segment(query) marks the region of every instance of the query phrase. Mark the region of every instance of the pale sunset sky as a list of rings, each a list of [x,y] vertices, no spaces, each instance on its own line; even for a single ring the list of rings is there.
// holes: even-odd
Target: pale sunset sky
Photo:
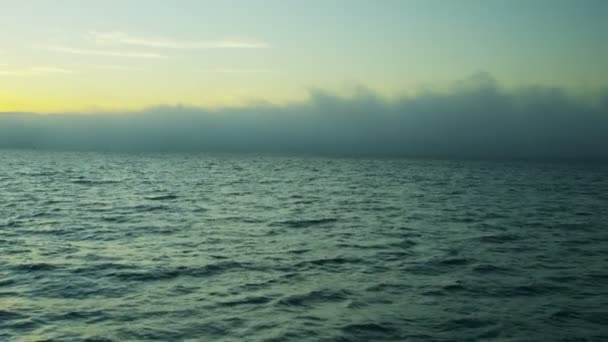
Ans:
[[[428,86],[440,86],[481,71],[489,73],[503,86],[549,85],[577,91],[598,89],[606,85],[608,78],[608,0],[382,0],[315,0],[217,1],[195,0],[154,1],[150,0],[0,0],[0,112],[14,111],[49,112],[99,110],[136,110],[151,106],[181,104],[205,107],[235,106],[260,101],[282,104],[305,99],[310,88],[328,89],[338,92],[353,86],[363,86],[388,97]]]

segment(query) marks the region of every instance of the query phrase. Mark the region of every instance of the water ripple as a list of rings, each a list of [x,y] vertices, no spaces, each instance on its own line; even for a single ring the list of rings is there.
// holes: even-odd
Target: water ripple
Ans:
[[[347,341],[606,340],[608,323],[607,223],[608,165],[590,164],[291,157],[244,155],[64,153],[0,150],[0,341],[121,341],[125,340],[278,341]]]

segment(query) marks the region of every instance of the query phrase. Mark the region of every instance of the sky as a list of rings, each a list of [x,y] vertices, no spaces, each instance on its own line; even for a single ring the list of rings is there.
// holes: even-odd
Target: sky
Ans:
[[[46,113],[69,112],[136,111],[157,106],[186,106],[221,109],[264,103],[279,105],[311,101],[315,88],[348,95],[363,87],[384,98],[398,100],[406,94],[418,93],[428,88],[443,89],[480,72],[489,74],[502,87],[512,90],[532,86],[556,87],[570,93],[587,94],[601,92],[608,82],[608,0],[382,0],[257,0],[223,1],[189,0],[160,1],[148,0],[0,0],[0,112],[27,112]]]
[[[0,148],[123,151],[185,151],[256,152],[346,155],[496,158],[533,158],[608,159],[608,1],[602,0],[263,0],[172,0],[0,0]]]

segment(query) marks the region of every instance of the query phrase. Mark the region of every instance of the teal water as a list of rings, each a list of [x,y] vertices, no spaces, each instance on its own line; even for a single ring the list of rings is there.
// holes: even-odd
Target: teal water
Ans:
[[[0,150],[0,341],[120,341],[124,340],[201,341],[453,341],[494,339],[520,341],[563,340],[607,340],[608,336],[608,165],[597,164],[281,157],[245,155],[67,153]]]

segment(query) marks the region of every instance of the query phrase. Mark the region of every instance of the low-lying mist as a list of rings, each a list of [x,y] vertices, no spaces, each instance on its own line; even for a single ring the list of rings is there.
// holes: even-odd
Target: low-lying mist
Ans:
[[[593,101],[569,95],[561,89],[539,86],[505,90],[485,73],[451,85],[449,91],[430,91],[389,100],[363,88],[346,98],[323,91],[311,91],[308,101],[286,105],[254,105],[216,110],[177,106],[161,106],[136,112],[115,113],[38,115],[34,113],[4,113],[0,115],[0,148],[21,148],[110,151],[188,151],[287,153],[380,156],[503,158],[557,158],[608,159],[608,90]]]

